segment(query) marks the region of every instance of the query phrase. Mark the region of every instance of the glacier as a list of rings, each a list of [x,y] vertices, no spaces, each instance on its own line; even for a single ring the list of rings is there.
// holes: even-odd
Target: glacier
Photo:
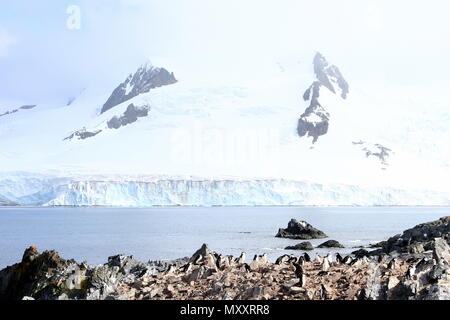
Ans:
[[[396,206],[400,205],[417,206],[450,206],[450,193],[422,190],[406,190],[391,188],[353,186],[341,184],[325,184],[283,179],[196,179],[144,177],[138,179],[110,177],[60,177],[40,175],[22,174],[17,176],[0,177],[0,199],[8,199],[10,204],[14,203],[24,206],[101,206],[124,207],[181,206]],[[8,201],[2,200],[0,205],[8,205]]]
[[[137,207],[160,206],[276,206],[303,205],[307,206],[450,205],[450,161],[448,92],[439,87],[371,86],[361,85],[346,72],[347,66],[336,60],[348,78],[352,90],[344,100],[329,90],[320,91],[320,101],[330,115],[327,133],[314,143],[311,138],[301,138],[298,134],[298,120],[305,108],[303,93],[317,79],[311,57],[306,55],[299,61],[295,58],[276,63],[269,60],[259,72],[248,74],[238,81],[223,79],[220,74],[209,79],[175,69],[178,82],[140,93],[102,113],[102,107],[123,77],[116,79],[110,89],[86,87],[69,106],[66,101],[39,101],[37,108],[0,117],[0,205],[47,206],[116,206]],[[108,126],[110,119],[121,119],[131,105],[146,108],[145,116],[118,128]],[[97,133],[88,139],[65,139],[76,133]],[[305,119],[313,126],[317,125],[318,118],[313,116]]]

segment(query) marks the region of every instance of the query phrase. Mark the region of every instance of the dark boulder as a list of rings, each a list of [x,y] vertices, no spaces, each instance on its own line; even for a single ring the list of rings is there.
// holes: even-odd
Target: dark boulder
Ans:
[[[4,269],[0,271],[0,300],[17,300],[21,299],[25,296],[30,296],[39,299],[47,299],[63,293],[76,293],[64,288],[65,283],[59,283],[54,280],[56,275],[69,267],[69,266],[75,262],[62,259],[56,251],[46,251],[40,254],[34,246],[25,250],[22,261],[19,263]]]
[[[315,228],[307,222],[303,221],[299,221],[292,219],[289,223],[287,228],[285,229],[280,228],[276,236],[280,238],[301,239],[303,240],[327,238],[327,235],[323,232]]]
[[[380,248],[382,248],[386,243],[386,241],[382,241],[374,244],[370,244],[369,247],[373,249]]]
[[[284,249],[286,250],[296,250],[309,251],[314,250],[314,249],[313,245],[309,242],[302,242],[293,246],[289,246]]]
[[[335,240],[329,240],[319,245],[318,248],[344,248],[344,246],[342,244]]]
[[[366,250],[364,249],[360,249],[351,253],[354,255],[355,255],[355,257],[359,259],[360,258],[366,257],[370,256],[370,253]]]

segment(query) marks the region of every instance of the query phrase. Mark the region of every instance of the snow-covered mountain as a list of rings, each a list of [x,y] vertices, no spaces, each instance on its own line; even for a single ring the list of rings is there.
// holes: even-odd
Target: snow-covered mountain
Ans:
[[[117,205],[136,206],[159,205],[391,205],[399,204],[450,205],[450,143],[450,115],[445,92],[436,89],[360,87],[345,70],[345,65],[332,64],[319,52],[315,56],[293,61],[275,61],[264,66],[254,74],[246,74],[241,80],[228,83],[217,75],[207,79],[146,63],[109,91],[87,88],[74,98],[69,97],[62,103],[44,102],[33,108],[27,108],[0,116],[0,204],[17,203],[29,205]],[[0,115],[13,109],[0,106]]]

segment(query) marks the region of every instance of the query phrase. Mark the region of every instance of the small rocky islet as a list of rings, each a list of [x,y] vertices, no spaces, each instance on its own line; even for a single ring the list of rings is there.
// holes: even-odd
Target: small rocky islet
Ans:
[[[248,260],[244,252],[238,258],[213,252],[205,243],[192,257],[169,261],[152,261],[144,263],[124,255],[111,256],[105,265],[91,265],[61,258],[56,251],[39,252],[36,247],[26,248],[21,262],[0,271],[0,300],[167,300],[195,300],[199,299],[226,300],[413,300],[450,300],[450,216],[436,221],[419,225],[389,239],[372,251],[365,250],[344,257],[339,254],[310,257],[306,252],[299,256],[285,254],[273,262],[269,262],[266,255],[257,255]],[[282,234],[286,235],[292,232],[293,228]],[[324,244],[335,247],[335,243]],[[312,229],[302,223],[305,228]]]
[[[291,219],[286,229],[280,228],[275,237],[281,238],[296,239],[322,239],[328,237],[324,232],[315,228],[311,225],[305,221],[299,221],[295,219]],[[314,250],[314,246],[309,241],[305,241],[291,246],[287,246],[284,250],[294,250],[309,251]],[[320,248],[344,248],[344,246],[335,240],[329,240],[317,246]]]
[[[280,228],[276,236],[276,237],[280,238],[284,238],[300,240],[320,239],[328,237],[324,232],[315,228],[311,225],[305,221],[299,221],[295,219],[291,219],[286,229]]]

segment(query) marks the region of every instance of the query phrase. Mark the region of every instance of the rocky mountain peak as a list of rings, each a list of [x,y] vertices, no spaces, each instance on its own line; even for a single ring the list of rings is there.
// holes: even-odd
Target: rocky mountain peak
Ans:
[[[300,117],[297,128],[298,135],[301,137],[308,135],[308,137],[313,137],[313,143],[317,142],[319,137],[327,134],[329,126],[330,115],[325,106],[324,106],[319,102],[320,92],[323,86],[335,94],[340,91],[340,96],[344,99],[346,99],[349,92],[349,85],[342,75],[338,67],[334,65],[330,65],[323,55],[317,52],[313,60],[314,74],[315,72],[316,79],[306,91],[303,96],[304,101],[310,102],[304,113]]]
[[[317,79],[323,87],[324,86],[334,93],[337,93],[336,86],[341,92],[341,97],[345,100],[349,92],[349,86],[347,82],[342,75],[338,67],[334,65],[330,65],[323,55],[318,52],[314,58],[314,71]]]
[[[113,92],[102,108],[101,113],[104,113],[117,105],[133,98],[140,94],[148,92],[152,89],[159,87],[176,83],[177,81],[173,73],[170,72],[163,68],[154,67],[149,61],[140,67],[134,74],[130,74],[125,81],[118,86]]]

